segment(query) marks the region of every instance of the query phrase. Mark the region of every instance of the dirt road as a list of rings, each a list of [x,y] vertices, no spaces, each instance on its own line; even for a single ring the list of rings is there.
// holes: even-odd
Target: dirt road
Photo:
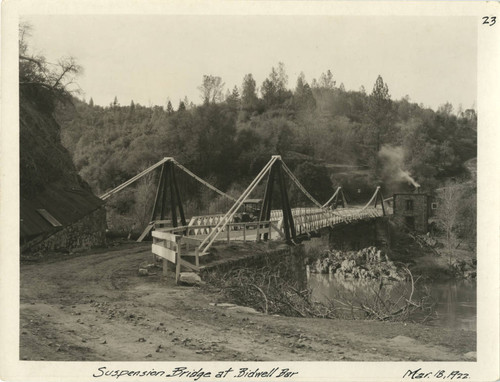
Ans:
[[[431,361],[472,359],[476,348],[476,332],[461,332],[412,324],[278,317],[252,313],[241,307],[213,306],[219,296],[206,288],[176,286],[171,280],[162,280],[160,268],[157,275],[142,277],[138,275],[139,264],[149,259],[150,248],[148,244],[135,244],[116,248],[106,252],[21,265],[21,283],[20,358],[30,360],[75,360],[157,361],[168,360],[190,361],[207,360],[267,361],[275,360],[376,361],[420,360]]]

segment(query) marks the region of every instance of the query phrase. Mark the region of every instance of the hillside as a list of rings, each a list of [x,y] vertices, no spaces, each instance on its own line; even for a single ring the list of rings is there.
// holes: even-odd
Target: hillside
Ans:
[[[20,206],[21,228],[21,243],[25,244],[36,237],[49,235],[87,215],[101,206],[102,202],[93,195],[88,184],[81,179],[76,170],[69,153],[62,145],[60,139],[60,127],[47,109],[43,102],[43,93],[34,87],[28,90],[21,91],[20,102]]]
[[[198,106],[187,100],[181,101],[176,111],[170,102],[165,106],[145,106],[132,102],[127,106],[120,105],[117,99],[105,107],[96,105],[91,101],[74,100],[74,107],[60,105],[56,114],[62,128],[62,141],[71,153],[77,170],[96,193],[102,193],[118,185],[164,157],[171,156],[196,173],[221,189],[238,195],[274,154],[281,155],[300,180],[320,202],[325,202],[336,186],[342,185],[347,193],[362,201],[370,197],[376,185],[381,185],[385,196],[394,192],[414,189],[414,184],[419,183],[423,192],[430,192],[449,178],[467,175],[462,163],[476,156],[476,115],[473,109],[455,112],[449,103],[435,111],[414,103],[408,97],[392,101],[387,85],[379,75],[370,95],[363,90],[349,91],[336,86],[330,72],[309,85],[301,75],[294,90],[287,89],[287,76],[270,75],[258,92],[251,74],[246,75],[240,88],[235,88],[223,98],[221,89],[201,88],[209,95],[217,92],[217,97],[209,96]],[[141,206],[144,194],[128,190],[114,205],[123,213],[129,213]],[[204,196],[186,185],[183,195],[188,202],[198,204]],[[154,188],[155,179],[151,178],[145,188]]]
[[[20,175],[21,195],[26,198],[32,197],[37,193],[42,192],[48,184],[56,183],[69,187],[89,187],[79,176],[73,164],[72,159],[67,149],[62,146],[60,139],[60,127],[51,115],[45,112],[31,97],[21,94],[20,105]]]

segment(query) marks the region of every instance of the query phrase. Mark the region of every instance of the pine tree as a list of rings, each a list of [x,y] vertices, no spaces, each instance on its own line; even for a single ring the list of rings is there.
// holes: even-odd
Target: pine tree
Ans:
[[[313,95],[311,88],[307,82],[306,82],[304,73],[302,71],[298,77],[294,97],[294,104],[297,109],[308,110],[314,109],[316,105],[316,101]]]
[[[326,73],[322,73],[319,80],[319,87],[325,88],[328,89],[332,89],[336,86],[336,82],[333,78],[333,73],[329,70],[328,69]]]
[[[186,111],[186,107],[184,102],[182,101],[180,101],[178,109],[179,112]]]
[[[251,73],[245,75],[243,80],[241,100],[242,108],[247,111],[253,111],[257,109],[258,103],[257,91],[256,87],[256,83]]]
[[[240,99],[240,96],[239,91],[237,86],[235,85],[232,92],[232,97],[238,100]]]
[[[374,130],[375,138],[375,147],[377,152],[379,151],[384,137],[386,133],[389,129],[392,122],[392,103],[388,89],[388,85],[384,83],[383,78],[379,75],[375,83],[369,99],[369,105],[368,116],[371,124]]]
[[[174,112],[174,110],[170,100],[169,99],[167,106],[167,113],[168,115],[172,115]]]
[[[237,86],[234,86],[232,92],[229,92],[229,89],[226,97],[226,101],[229,107],[230,107],[235,110],[239,109],[241,103],[240,96]]]
[[[94,106],[94,102],[92,96],[89,101],[89,106],[92,107]]]
[[[263,83],[261,89],[262,97],[267,107],[271,107],[275,106],[282,105],[289,95],[290,95],[286,88],[288,81],[288,76],[285,70],[284,64],[281,61],[278,65],[278,69],[273,67],[269,76]]]

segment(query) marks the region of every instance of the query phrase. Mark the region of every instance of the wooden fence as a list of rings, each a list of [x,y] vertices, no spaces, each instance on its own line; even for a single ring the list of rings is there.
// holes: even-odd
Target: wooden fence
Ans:
[[[182,267],[186,268],[197,273],[200,269],[200,259],[204,254],[199,251],[198,247],[202,241],[204,235],[199,235],[200,229],[209,231],[203,231],[208,233],[215,228],[214,224],[210,225],[184,226],[178,227],[158,228],[152,232],[153,243],[152,244],[152,253],[157,256],[163,258],[163,273],[166,277],[170,263],[175,265],[176,282],[178,280]],[[283,234],[278,228],[274,222],[268,221],[259,222],[250,222],[230,223],[225,231],[219,235],[224,237],[216,239],[220,242],[241,241],[253,240],[260,241],[262,235],[267,234],[268,238],[272,237],[273,231],[278,233],[282,238]],[[182,258],[184,257],[194,257],[194,264]],[[249,233],[254,233],[256,237],[251,239]]]

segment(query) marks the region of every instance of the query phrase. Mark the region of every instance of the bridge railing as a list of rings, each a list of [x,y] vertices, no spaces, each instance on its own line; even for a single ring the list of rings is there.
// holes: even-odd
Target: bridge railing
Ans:
[[[199,258],[200,256],[197,246],[200,242],[192,238],[176,234],[172,232],[157,230],[152,232],[153,241],[152,248],[152,253],[157,256],[163,259],[163,275],[167,277],[169,264],[175,264],[175,269],[176,281],[178,283],[182,267],[190,269],[192,271],[198,272],[200,268]],[[195,257],[195,264],[182,258],[184,256]],[[194,245],[194,252],[190,251],[190,246]]]
[[[300,209],[292,210],[297,234],[303,234],[323,228],[343,223],[349,223],[360,220],[365,219],[375,218],[383,216],[383,210],[376,208],[370,208],[362,209],[354,208],[339,210],[329,210],[314,208],[309,209]],[[281,228],[281,219],[278,224],[278,227]]]
[[[192,217],[189,222],[188,226],[194,229],[195,234],[208,234],[211,232],[207,230],[207,226],[216,226],[221,220],[224,216],[224,214],[215,214],[217,215],[196,216]]]
[[[217,236],[216,241],[228,241],[241,240],[245,242],[248,240],[260,240],[260,235],[267,233],[271,239],[273,235],[273,231],[281,236],[283,234],[277,225],[277,221],[271,221],[249,222],[239,222],[229,223],[225,226],[229,229],[221,230]],[[213,222],[210,224],[192,226],[166,227],[156,229],[159,231],[177,234],[182,234],[186,237],[193,237],[191,238],[201,237],[210,234],[216,227],[217,223]]]
[[[349,223],[363,219],[375,218],[383,216],[383,211],[379,208],[374,207],[362,208],[353,207],[349,208],[332,210],[314,207],[301,207],[291,209],[294,220],[297,234],[302,234],[317,230],[321,228],[343,223]],[[204,235],[209,235],[224,216],[220,214],[218,215],[196,216],[191,219],[187,227],[177,227],[175,232],[179,232],[188,230],[187,235],[191,236]],[[220,230],[217,241],[220,241],[221,232],[225,232],[226,236],[231,234],[227,231],[243,231],[246,240],[246,231],[252,229],[258,222],[245,222],[229,223]],[[278,230],[282,231],[282,210],[271,210],[271,221]],[[259,224],[267,226],[268,222],[263,221]]]

